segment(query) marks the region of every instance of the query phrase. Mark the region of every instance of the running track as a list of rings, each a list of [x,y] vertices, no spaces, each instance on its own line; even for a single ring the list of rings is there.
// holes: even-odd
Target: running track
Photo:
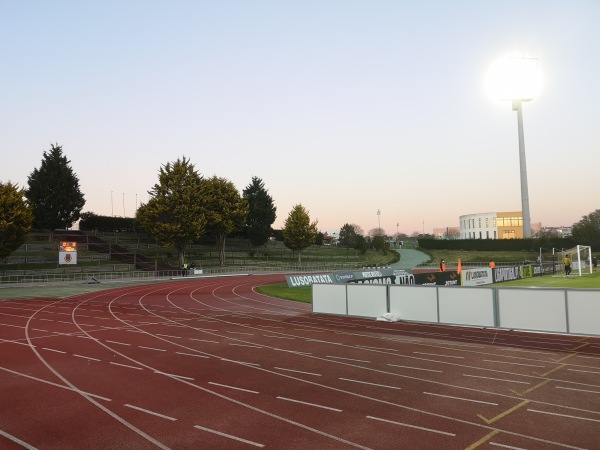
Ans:
[[[194,279],[100,291],[61,299],[44,298],[0,301],[0,449],[248,449],[252,448],[307,449],[371,448],[376,449],[600,449],[600,339],[596,337],[552,335],[409,323],[387,323],[361,318],[312,315],[310,306],[266,297],[254,291],[256,285],[283,281],[282,275]]]

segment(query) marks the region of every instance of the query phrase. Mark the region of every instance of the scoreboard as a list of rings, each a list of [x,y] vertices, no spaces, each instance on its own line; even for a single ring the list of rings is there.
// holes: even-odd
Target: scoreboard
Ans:
[[[59,264],[77,264],[77,242],[62,241],[60,244],[59,253]]]

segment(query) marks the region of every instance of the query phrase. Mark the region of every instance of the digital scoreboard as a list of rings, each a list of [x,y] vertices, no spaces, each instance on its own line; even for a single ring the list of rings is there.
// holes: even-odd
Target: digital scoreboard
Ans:
[[[59,264],[77,264],[77,242],[61,241],[59,249]]]

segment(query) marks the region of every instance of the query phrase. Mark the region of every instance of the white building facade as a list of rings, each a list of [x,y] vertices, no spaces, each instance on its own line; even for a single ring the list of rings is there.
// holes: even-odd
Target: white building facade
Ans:
[[[460,239],[508,239],[523,238],[523,220],[521,212],[485,212],[487,213],[469,214],[460,216]]]

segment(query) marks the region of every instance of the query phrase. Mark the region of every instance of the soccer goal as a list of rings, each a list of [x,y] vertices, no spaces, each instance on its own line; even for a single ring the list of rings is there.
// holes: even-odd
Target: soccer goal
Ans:
[[[593,273],[592,258],[592,252],[590,246],[577,245],[577,246],[570,249],[565,249],[557,253],[559,264],[564,274],[564,269],[563,258],[568,257],[571,261],[572,274],[580,276]]]

